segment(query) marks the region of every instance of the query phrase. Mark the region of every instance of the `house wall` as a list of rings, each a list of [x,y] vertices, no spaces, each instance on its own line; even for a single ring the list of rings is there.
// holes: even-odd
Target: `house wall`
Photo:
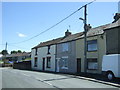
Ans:
[[[35,57],[39,57],[36,55],[35,54],[35,49],[32,49],[31,54],[31,66],[33,70],[39,70],[39,68],[38,67],[34,67],[34,61]],[[38,65],[39,67],[39,62]]]
[[[32,50],[32,56],[31,54],[32,58],[31,56],[32,60],[32,69],[39,70],[43,70],[43,58],[45,58],[45,66],[44,67],[45,71],[55,71],[55,55],[56,45],[51,45],[50,48],[50,54],[46,54],[48,53],[48,47],[47,46],[39,48],[38,49],[38,53],[35,57],[35,49]],[[47,68],[47,57],[51,57],[51,67],[49,68]],[[37,63],[37,67],[34,67],[34,58],[37,57],[38,59]]]
[[[119,45],[120,41],[120,36],[119,38],[120,32],[120,25],[119,27],[113,28],[106,30],[105,29],[106,36],[106,40],[107,50],[107,54],[120,54],[120,43]]]
[[[63,51],[62,47],[63,49],[62,44],[64,43],[58,44],[57,45],[57,56],[55,57],[59,58],[59,72],[68,73],[76,73],[76,64],[75,51],[76,47],[75,49],[75,41],[66,42],[68,43],[68,51]],[[63,68],[63,63],[62,58],[64,57],[68,57],[68,68]]]
[[[87,68],[87,72],[92,73],[101,73],[102,67],[102,58],[104,54],[105,56],[106,52],[106,42],[105,44],[106,39],[105,34],[103,35],[101,35],[89,37],[88,36],[87,41],[92,40],[96,40],[97,38],[97,46],[98,50],[97,51],[89,52],[87,50],[87,59],[90,58],[97,58],[98,64],[98,69],[96,70],[88,70]],[[84,39],[83,38],[81,39],[76,40],[76,58],[81,58],[81,72],[84,72]]]

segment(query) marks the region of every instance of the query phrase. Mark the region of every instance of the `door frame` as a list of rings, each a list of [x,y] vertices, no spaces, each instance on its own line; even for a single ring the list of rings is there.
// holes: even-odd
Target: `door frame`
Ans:
[[[77,58],[77,73],[81,73],[81,58]]]
[[[56,58],[57,63],[56,64],[56,72],[60,72],[60,65],[59,67],[60,58]]]
[[[43,57],[42,64],[42,70],[45,71],[45,57]]]

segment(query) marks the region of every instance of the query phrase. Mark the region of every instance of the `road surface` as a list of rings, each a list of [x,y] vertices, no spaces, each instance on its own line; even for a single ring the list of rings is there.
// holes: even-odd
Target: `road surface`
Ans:
[[[91,81],[82,79],[75,78],[73,75],[65,75],[61,74],[45,73],[41,72],[29,71],[21,70],[6,68],[1,68],[0,70],[2,70],[2,88],[57,88],[55,89],[64,88],[119,88],[117,87],[116,87],[109,85],[104,84]]]

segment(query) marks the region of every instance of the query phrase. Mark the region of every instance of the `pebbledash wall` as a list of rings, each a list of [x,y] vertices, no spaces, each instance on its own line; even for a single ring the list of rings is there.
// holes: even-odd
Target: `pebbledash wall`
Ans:
[[[75,50],[75,41],[68,41],[70,42],[65,42],[57,44],[57,57],[56,55],[58,64],[56,65],[57,67],[57,72],[70,73],[76,73],[77,72],[76,68],[77,70],[76,66],[76,62],[75,53],[76,55]],[[64,45],[64,44],[68,45],[65,47],[66,50],[64,50]]]

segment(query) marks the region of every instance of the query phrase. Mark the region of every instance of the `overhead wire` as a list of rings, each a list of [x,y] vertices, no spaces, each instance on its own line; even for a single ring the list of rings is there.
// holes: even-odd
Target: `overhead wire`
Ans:
[[[61,23],[73,15],[84,7],[85,7],[85,5],[88,5],[94,2],[95,1],[97,0],[94,0],[84,5],[72,13],[57,23],[53,25],[47,29],[36,35],[26,40],[20,41],[22,42],[9,43],[10,44],[17,44],[26,42],[32,39],[37,37],[42,34],[48,31]]]
[[[12,44],[8,44],[8,46],[19,48],[24,49],[29,49],[24,47],[14,45]]]

